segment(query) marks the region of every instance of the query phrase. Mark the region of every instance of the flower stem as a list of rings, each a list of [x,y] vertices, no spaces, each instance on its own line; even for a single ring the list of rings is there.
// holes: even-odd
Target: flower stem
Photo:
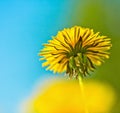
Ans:
[[[81,91],[82,99],[83,99],[84,111],[85,109],[84,113],[89,113],[87,107],[85,96],[83,84],[82,78],[80,74],[78,76],[79,84]]]

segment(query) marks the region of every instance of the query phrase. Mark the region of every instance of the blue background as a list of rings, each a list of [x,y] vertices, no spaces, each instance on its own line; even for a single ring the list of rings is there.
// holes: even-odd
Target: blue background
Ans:
[[[23,99],[30,93],[32,88],[38,79],[41,79],[45,75],[51,72],[46,72],[44,68],[41,67],[41,63],[39,60],[38,53],[41,48],[42,48],[42,44],[46,42],[52,35],[56,35],[57,31],[65,26],[64,22],[66,17],[68,13],[68,8],[64,7],[67,2],[68,1],[60,0],[25,0],[21,1],[17,0],[12,0],[8,1],[6,0],[2,0],[4,1],[0,1],[0,111],[3,113],[15,113],[17,112],[17,108],[22,100]],[[70,5],[70,2],[69,4],[66,5]]]

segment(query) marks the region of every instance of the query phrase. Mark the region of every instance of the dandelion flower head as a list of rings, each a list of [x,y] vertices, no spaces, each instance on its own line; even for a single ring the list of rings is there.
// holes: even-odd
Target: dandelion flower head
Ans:
[[[52,37],[52,39],[47,42],[49,43],[44,44],[44,48],[40,51],[39,55],[42,56],[41,60],[45,60],[45,62],[41,65],[46,66],[47,66],[47,70],[50,70],[54,72],[54,73],[58,72],[59,73],[66,72],[70,77],[74,76],[77,77],[79,73],[80,74],[84,76],[89,75],[90,72],[95,70],[96,66],[102,65],[100,64],[105,61],[103,60],[109,58],[109,54],[108,50],[112,47],[110,39],[106,36],[100,36],[99,33],[100,32],[94,33],[93,29],[85,28],[79,26],[75,26],[71,28],[65,28],[64,30],[60,31],[59,31],[57,35]]]
[[[43,89],[41,91],[41,87],[37,87],[36,89],[28,99],[24,101],[22,105],[20,110],[24,110],[23,111],[22,113],[85,113],[84,102],[80,88],[77,82],[76,81],[72,81],[61,80],[57,81],[53,81],[51,84],[50,82],[45,85],[43,85]],[[91,80],[89,81],[85,81],[83,82],[84,86],[85,96],[85,102],[89,111],[89,113],[110,113],[110,112],[114,107],[116,100],[116,95],[113,88],[107,84],[96,81]]]

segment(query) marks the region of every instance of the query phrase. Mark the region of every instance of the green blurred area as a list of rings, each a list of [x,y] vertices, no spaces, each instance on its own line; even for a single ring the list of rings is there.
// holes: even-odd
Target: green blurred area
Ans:
[[[73,9],[70,9],[70,14],[68,18],[70,18],[68,22],[69,26],[73,26],[77,25],[94,29],[95,32],[99,32],[102,34],[100,35],[105,35],[111,38],[113,47],[112,48],[110,52],[110,59],[106,60],[106,61],[103,65],[99,67],[93,75],[92,78],[95,79],[105,82],[109,83],[115,90],[117,95],[116,105],[114,106],[113,111],[110,112],[113,113],[120,113],[120,73],[120,30],[120,0],[75,0],[75,4],[73,4]]]

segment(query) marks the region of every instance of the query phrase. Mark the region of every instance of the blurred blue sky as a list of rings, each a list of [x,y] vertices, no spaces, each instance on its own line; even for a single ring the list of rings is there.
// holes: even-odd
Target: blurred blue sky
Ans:
[[[56,35],[56,34],[59,29],[64,29],[62,28],[67,27],[67,24],[65,19],[69,14],[69,8],[73,3],[74,0],[70,2],[67,0],[14,0],[1,0],[0,3],[0,57],[0,111],[3,113],[16,113],[18,107],[20,103],[24,98],[28,96],[36,82],[46,76],[43,76],[50,73],[51,72],[47,72],[44,70],[46,69],[41,67],[41,62],[39,62],[39,58],[37,55],[39,51],[42,47],[41,45],[47,41],[52,35]]]

